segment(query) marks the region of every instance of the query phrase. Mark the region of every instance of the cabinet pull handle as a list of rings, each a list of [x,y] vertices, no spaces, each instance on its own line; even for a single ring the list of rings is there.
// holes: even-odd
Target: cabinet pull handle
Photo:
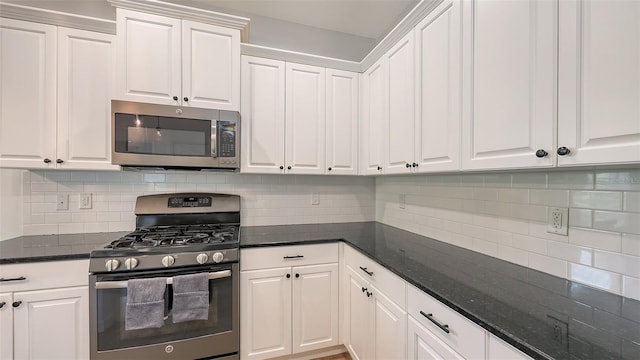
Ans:
[[[332,169],[332,167],[330,167],[329,166],[328,171],[331,171]]]
[[[299,272],[298,274],[297,272],[295,275],[295,278],[299,278],[300,276]]]
[[[20,306],[22,303],[22,301],[16,301],[12,303],[12,307],[16,308]]]
[[[366,267],[358,267],[368,275],[371,276],[373,276],[374,273],[370,271],[368,271]]]
[[[366,293],[367,297],[370,297],[372,294],[372,292],[367,291]]]
[[[6,306],[6,302],[2,301],[4,302],[0,302],[0,308],[1,310],[4,306],[5,304]]]
[[[283,170],[284,168],[284,166],[279,166],[279,169]]]
[[[557,154],[561,156],[563,156],[567,155],[571,152],[569,148],[565,147],[561,147],[557,149]]]
[[[414,162],[412,165],[412,167],[418,167],[418,164]]]
[[[287,166],[287,169],[290,170],[293,168],[291,166]]]
[[[433,314],[432,313],[426,314],[422,311],[420,311],[420,314],[427,318],[429,320],[437,326],[446,333],[450,333],[449,326],[445,324],[443,325],[433,318]]]
[[[362,287],[362,291],[363,293],[367,291],[368,289],[364,287]]]
[[[47,164],[51,163],[51,160],[48,158],[44,158],[46,159],[43,159],[43,161],[46,165]]]
[[[291,274],[286,274],[286,278],[291,278]]]
[[[186,103],[187,101],[188,103],[189,99],[188,97],[184,97],[183,99]]]
[[[0,278],[0,282],[4,282],[19,281],[27,280],[27,278],[23,276],[19,276],[21,277],[13,278],[4,279],[6,278]]]
[[[56,163],[58,164],[62,164],[64,161],[61,159],[56,159]]]
[[[378,171],[382,170],[382,167],[378,166],[377,165],[377,169]]]
[[[543,158],[547,156],[548,154],[548,152],[543,149],[540,149],[536,151],[535,155],[539,158]]]
[[[173,100],[176,101],[178,101],[178,96],[173,96]]]
[[[285,256],[282,258],[286,260],[289,259],[300,259],[304,258],[304,255],[297,255],[293,256]]]
[[[406,163],[406,168],[410,168],[412,165],[410,163]]]

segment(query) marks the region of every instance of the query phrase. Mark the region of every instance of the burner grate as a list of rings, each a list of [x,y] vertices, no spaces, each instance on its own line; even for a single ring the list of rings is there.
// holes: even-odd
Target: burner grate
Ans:
[[[237,225],[202,224],[202,225],[153,226],[140,228],[112,242],[104,248],[106,249],[139,248],[161,247],[184,246],[195,244],[212,244],[230,242],[237,242]]]

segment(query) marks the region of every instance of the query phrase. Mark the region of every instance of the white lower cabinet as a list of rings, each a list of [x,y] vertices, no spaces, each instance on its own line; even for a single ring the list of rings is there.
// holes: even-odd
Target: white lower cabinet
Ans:
[[[14,281],[3,282],[0,286],[0,339],[0,359],[89,359],[89,324],[88,261],[61,261],[10,265],[3,265],[0,271],[0,277],[7,279],[18,279]],[[42,284],[49,284],[46,289]]]
[[[487,359],[494,360],[531,360],[532,358],[513,347],[495,336],[490,334],[489,336],[487,352]]]
[[[413,360],[437,360],[450,359],[463,360],[464,358],[453,350],[430,331],[411,316],[408,316],[408,359]]]
[[[338,249],[337,244],[293,246],[243,250],[241,266],[241,299],[240,303],[241,321],[241,343],[240,356],[244,359],[263,359],[315,350],[339,344],[339,284]],[[258,265],[263,269],[255,269]]]

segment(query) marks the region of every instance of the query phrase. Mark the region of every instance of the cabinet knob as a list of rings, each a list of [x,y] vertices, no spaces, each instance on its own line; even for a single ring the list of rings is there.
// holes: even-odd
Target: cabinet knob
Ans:
[[[370,297],[372,294],[372,292],[367,291],[366,293],[367,297]]]
[[[413,163],[412,166],[413,167],[418,167],[418,164],[417,163]]]
[[[179,97],[178,99],[178,96],[173,96],[173,100],[176,101],[178,101]]]
[[[406,168],[410,168],[412,165],[408,163],[406,163]]]
[[[543,158],[547,156],[549,154],[544,149],[540,149],[536,151],[535,155],[539,158]]]
[[[286,274],[286,278],[291,278],[291,274]]]
[[[56,163],[59,164],[61,164],[65,162],[61,159],[56,159]]]
[[[329,166],[328,171],[331,171],[332,169],[332,167],[330,167]]]
[[[558,155],[563,156],[567,155],[572,151],[566,147],[561,147],[557,149],[557,153]]]
[[[188,103],[189,99],[188,97],[184,97],[183,99],[186,103],[187,101]]]
[[[297,272],[295,275],[295,278],[299,278],[300,276],[299,272],[298,274]]]
[[[4,302],[0,302],[0,309],[4,307],[5,304],[6,306],[6,302],[2,301]]]
[[[367,288],[363,287],[361,288],[363,293],[367,291]]]
[[[16,308],[20,306],[22,303],[22,301],[16,301],[12,303],[12,307]]]
[[[381,168],[383,167],[377,166],[377,170],[379,170],[379,171],[383,169]]]
[[[282,171],[284,168],[284,166],[279,166],[279,167]]]
[[[42,161],[46,164],[52,163],[50,162],[52,161],[48,158],[46,158]]]
[[[290,170],[293,168],[291,166],[287,166],[287,169]]]

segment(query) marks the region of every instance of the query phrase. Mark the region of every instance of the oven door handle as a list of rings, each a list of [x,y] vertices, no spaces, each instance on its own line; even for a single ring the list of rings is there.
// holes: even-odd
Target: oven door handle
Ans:
[[[128,287],[128,283],[127,279],[122,281],[104,281],[95,283],[95,289],[119,289]],[[209,273],[209,280],[216,279],[226,278],[231,276],[231,270],[225,270],[221,271]],[[172,277],[167,277],[167,285],[171,285],[173,282]]]

